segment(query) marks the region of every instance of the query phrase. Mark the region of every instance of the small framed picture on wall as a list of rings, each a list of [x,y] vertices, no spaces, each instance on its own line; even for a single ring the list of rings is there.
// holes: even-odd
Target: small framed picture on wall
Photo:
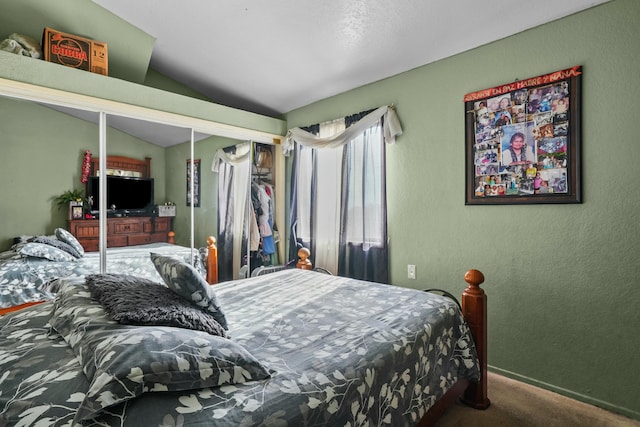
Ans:
[[[193,190],[193,207],[200,207],[200,159],[193,159],[193,177],[192,174],[192,166],[190,158],[187,162],[187,168],[186,172],[187,182],[187,190],[186,205],[191,207],[192,201],[192,188]]]

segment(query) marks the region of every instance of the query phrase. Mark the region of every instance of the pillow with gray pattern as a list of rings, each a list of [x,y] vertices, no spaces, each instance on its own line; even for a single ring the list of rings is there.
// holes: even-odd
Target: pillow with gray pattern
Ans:
[[[56,238],[47,236],[37,236],[29,240],[32,242],[47,244],[55,247],[69,253],[76,258],[80,258],[83,256],[71,245]]]
[[[72,349],[90,384],[72,424],[82,424],[100,415],[111,407],[132,399],[144,393],[194,390],[265,379],[271,375],[270,371],[241,345],[229,339],[199,331],[161,326],[142,326],[122,325],[110,319],[100,303],[91,298],[89,287],[84,283],[69,281],[62,284],[54,302],[50,320],[51,327],[58,332]]]
[[[24,256],[34,257],[46,259],[52,261],[73,262],[77,261],[77,258],[65,251],[56,247],[43,243],[29,242],[27,243],[18,245],[16,252]]]
[[[206,282],[205,278],[192,266],[175,258],[167,256],[160,255],[156,253],[151,253],[150,257],[156,269],[165,283],[170,289],[189,301],[193,302],[202,309],[212,314],[218,322],[226,329],[228,329],[226,318],[224,313],[218,302],[212,286]]]
[[[82,256],[84,255],[84,248],[75,237],[68,231],[62,228],[57,228],[55,231],[55,236],[60,240],[69,244]]]

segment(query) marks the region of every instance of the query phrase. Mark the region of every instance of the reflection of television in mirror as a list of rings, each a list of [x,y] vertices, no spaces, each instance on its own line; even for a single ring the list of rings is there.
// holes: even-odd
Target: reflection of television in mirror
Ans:
[[[107,175],[107,210],[108,214],[122,215],[140,215],[151,214],[154,204],[154,182],[153,178],[142,178],[115,176]],[[92,175],[87,183],[87,197],[90,202],[90,212],[95,215],[99,213],[100,206],[99,187],[99,177]]]

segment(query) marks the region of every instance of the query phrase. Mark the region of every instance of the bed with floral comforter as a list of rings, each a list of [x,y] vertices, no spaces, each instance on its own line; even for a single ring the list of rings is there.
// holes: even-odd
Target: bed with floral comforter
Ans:
[[[86,279],[63,280],[55,300],[8,314],[0,319],[0,425],[187,426],[191,425],[240,426],[414,426],[431,406],[460,378],[479,379],[479,364],[469,329],[455,301],[437,295],[390,285],[378,284],[296,269],[224,283],[202,289],[175,272],[175,266],[164,266],[153,260],[166,285],[212,311],[227,328],[225,337],[196,330],[165,326],[143,326],[115,323],[100,302],[95,300]]]
[[[15,245],[8,251],[0,252],[0,310],[29,303],[49,300],[53,297],[58,278],[69,277],[80,277],[100,271],[100,258],[98,252],[85,252],[75,238],[64,229],[56,229],[56,236],[44,236],[28,239]],[[107,248],[107,271],[119,272],[157,280],[161,279],[149,259],[149,255],[152,251],[175,256],[187,262],[193,259],[193,264],[205,274],[204,264],[199,252],[190,248],[164,243],[155,243],[143,245],[113,248]]]

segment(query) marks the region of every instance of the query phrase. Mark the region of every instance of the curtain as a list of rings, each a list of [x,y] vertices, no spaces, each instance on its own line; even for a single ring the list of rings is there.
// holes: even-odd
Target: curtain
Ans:
[[[249,201],[250,157],[251,143],[247,142],[216,151],[212,164],[212,171],[219,173],[217,198],[218,202],[217,246],[218,250],[219,282],[240,278],[240,270],[244,262],[243,257],[247,253],[246,238],[249,232],[249,222],[247,217],[249,210],[247,205]]]
[[[389,283],[386,208],[386,181],[385,146],[382,136],[382,124],[378,121],[345,146],[345,154],[343,160],[341,211],[341,224],[339,244],[339,264],[338,271],[340,275],[377,282]]]
[[[336,121],[322,124],[312,129],[295,128],[288,131],[285,146],[285,155],[293,151],[291,207],[292,241],[290,257],[294,260],[298,248],[303,245],[311,249],[313,265],[325,268],[339,275],[387,283],[388,279],[388,258],[386,216],[385,143],[394,143],[396,137],[402,133],[399,121],[392,107],[386,106]]]
[[[341,172],[343,152],[343,147],[314,150],[315,158],[315,163],[313,167],[315,187],[315,201],[312,213],[314,220],[314,257],[313,262],[333,272],[338,272],[338,244],[340,233],[340,200],[339,196],[341,189]],[[320,138],[332,136],[345,130],[344,118],[320,124],[319,131]]]
[[[382,106],[368,114],[355,124],[347,128],[343,131],[329,137],[320,137],[301,128],[293,128],[288,131],[283,144],[283,154],[288,155],[292,152],[296,142],[301,145],[313,148],[336,148],[344,145],[363,132],[381,118],[383,119],[383,130],[382,135],[386,143],[394,145],[396,137],[402,134],[402,129],[394,107],[392,106]]]

